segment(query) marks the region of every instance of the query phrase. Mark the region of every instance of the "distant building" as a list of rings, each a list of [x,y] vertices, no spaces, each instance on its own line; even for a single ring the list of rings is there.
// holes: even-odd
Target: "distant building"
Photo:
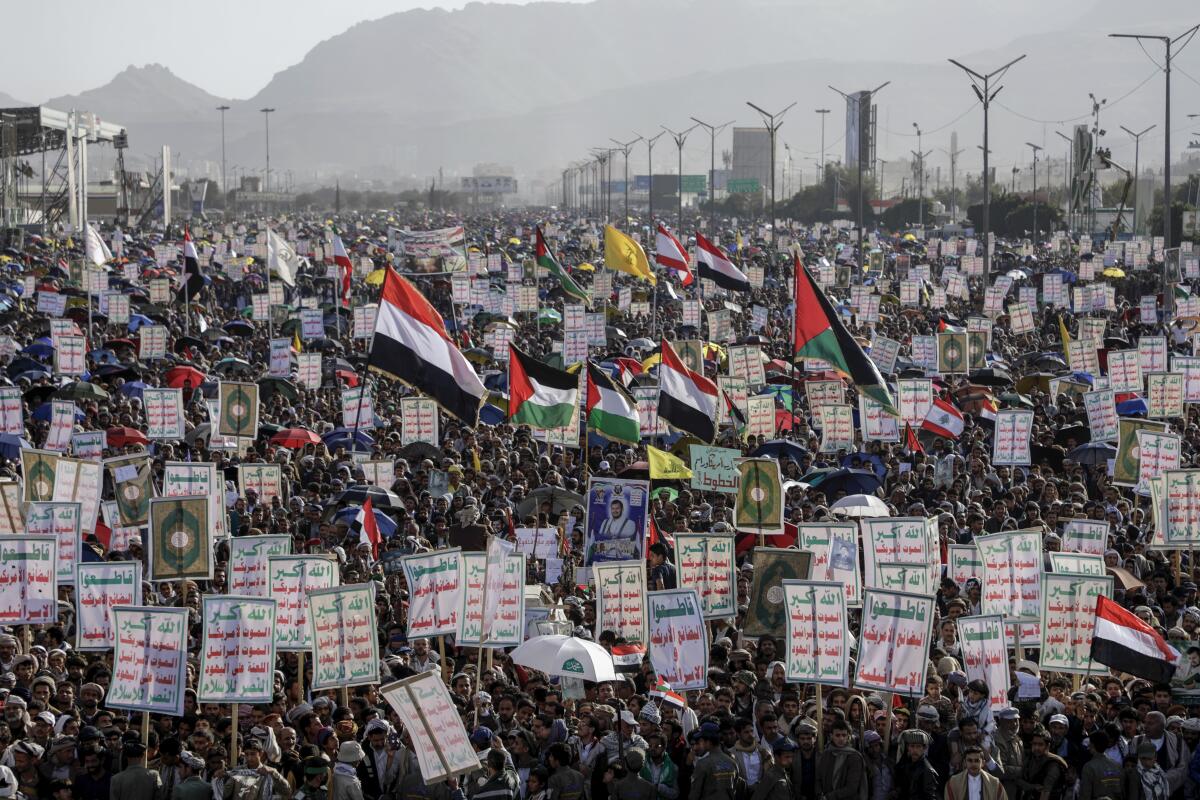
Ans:
[[[759,128],[734,127],[733,135],[732,164],[727,188],[730,193],[759,193],[769,189],[771,174],[771,161],[770,134],[766,128]]]

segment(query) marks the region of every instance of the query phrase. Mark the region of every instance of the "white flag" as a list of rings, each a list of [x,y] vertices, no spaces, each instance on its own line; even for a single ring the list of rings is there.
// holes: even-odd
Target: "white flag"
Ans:
[[[112,254],[97,231],[89,223],[86,225],[85,246],[87,259],[97,266],[104,264],[113,258]]]
[[[285,284],[290,287],[295,287],[295,277],[300,265],[299,257],[293,247],[273,231],[268,230],[268,269],[274,271]]]

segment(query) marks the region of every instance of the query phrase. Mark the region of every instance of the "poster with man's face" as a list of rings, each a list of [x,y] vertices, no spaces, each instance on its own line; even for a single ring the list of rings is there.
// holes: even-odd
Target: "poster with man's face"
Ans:
[[[596,562],[615,561],[645,558],[644,545],[647,509],[649,502],[649,482],[639,480],[626,480],[593,476],[588,483],[585,564],[590,565]]]

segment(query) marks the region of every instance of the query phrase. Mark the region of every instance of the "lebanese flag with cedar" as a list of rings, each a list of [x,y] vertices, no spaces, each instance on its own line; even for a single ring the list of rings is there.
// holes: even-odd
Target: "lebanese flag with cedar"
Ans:
[[[960,411],[950,403],[940,398],[935,398],[922,424],[922,428],[944,438],[957,439],[964,430],[964,419]]]

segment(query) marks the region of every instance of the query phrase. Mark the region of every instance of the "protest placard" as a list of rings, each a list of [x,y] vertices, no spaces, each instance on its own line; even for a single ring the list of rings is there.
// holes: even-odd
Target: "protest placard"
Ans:
[[[691,488],[703,491],[714,491],[729,494],[736,493],[738,489],[739,473],[734,460],[741,458],[741,450],[692,444],[690,450]]]
[[[143,391],[143,403],[147,422],[146,437],[153,440],[181,440],[185,433],[182,390],[177,388],[158,388],[146,387]]]
[[[382,687],[379,691],[395,711],[411,740],[422,780],[428,785],[440,783],[452,777],[467,775],[480,769],[479,757],[472,745],[457,707],[440,675],[435,672],[426,672]]]
[[[268,597],[270,593],[268,575],[268,559],[273,556],[282,556],[291,555],[292,541],[291,536],[281,535],[233,536],[229,541],[228,594],[247,597]]]
[[[148,535],[145,542],[149,566],[148,577],[149,581],[209,580],[213,578],[212,537],[207,497],[177,497],[173,498],[156,498],[148,501]]]
[[[276,649],[282,651],[308,651],[311,647],[313,634],[308,614],[308,596],[311,591],[336,587],[340,582],[340,572],[338,562],[333,558],[319,555],[268,556],[268,582],[270,597],[277,603],[276,624],[274,635]]]
[[[1033,410],[1017,409],[1005,409],[997,412],[995,422],[995,431],[993,443],[993,465],[1027,466],[1032,463],[1031,449],[1034,414]]]
[[[701,603],[696,591],[692,589],[675,589],[648,593],[647,598],[649,629],[648,647],[652,665],[660,680],[668,683],[673,691],[702,690],[707,687],[709,644],[705,619],[701,612]]]
[[[410,636],[435,636],[455,633],[459,627],[463,601],[463,572],[461,547],[405,556],[400,560],[410,595],[407,623]]]
[[[218,474],[216,463],[209,462],[166,462],[163,467],[162,480],[162,493],[164,497],[203,497],[208,499],[210,519],[215,539],[222,539],[228,536],[225,514],[224,491],[224,477]]]
[[[400,400],[400,407],[402,423],[400,433],[402,446],[418,442],[426,442],[438,447],[439,441],[438,408],[435,401],[425,397],[405,397]]]
[[[205,595],[202,607],[202,639],[197,687],[197,700],[202,703],[270,703],[274,694],[276,602],[271,598]]]
[[[0,574],[6,579],[0,582],[0,625],[31,625],[52,623],[58,620],[58,579],[57,541],[55,536],[16,535],[0,537]]]
[[[726,618],[736,614],[737,606],[735,549],[733,536],[726,534],[693,534],[677,533],[676,538],[676,555],[677,577],[679,585],[696,589],[705,619],[717,619]]]
[[[1045,573],[1041,576],[1042,590],[1040,625],[1041,629],[1039,662],[1042,669],[1075,674],[1107,673],[1108,667],[1092,662],[1090,655],[1098,596],[1112,597],[1112,577],[1085,576],[1072,574]]]
[[[104,702],[108,708],[179,716],[183,714],[187,675],[189,610],[185,608],[171,608],[132,606],[114,606],[110,611],[115,637],[113,659],[114,667]]]
[[[368,583],[314,590],[308,592],[309,618],[313,630],[311,653],[313,666],[312,683],[313,691],[328,688],[350,687],[379,682],[378,638],[374,610],[374,584]]]
[[[786,580],[782,584],[784,605],[786,609],[786,639],[787,645],[785,665],[786,679],[789,683],[813,683],[832,686],[846,686],[849,675],[849,625],[845,589],[839,582]]]
[[[935,598],[913,594],[867,589],[864,594],[863,616],[854,684],[858,687],[907,695],[920,695],[924,692],[928,651],[935,610]]]
[[[75,567],[76,623],[75,649],[81,651],[107,651],[115,645],[115,630],[113,626],[111,610],[116,606],[136,606],[142,604],[142,565],[140,561],[76,563]]]
[[[982,611],[986,615],[999,614],[1008,622],[1037,620],[1040,610],[1040,576],[1042,572],[1041,533],[1034,531],[1016,531],[974,537],[983,564]]]
[[[34,502],[27,505],[25,527],[27,535],[36,536],[50,536],[55,538],[57,545],[56,568],[56,578],[59,585],[73,585],[75,581],[75,567],[81,557],[81,504],[77,502]]]
[[[810,577],[818,581],[832,581],[844,586],[848,607],[859,607],[861,603],[861,592],[862,584],[858,558],[859,540],[858,526],[854,523],[841,522],[837,523],[803,523],[797,526],[797,538],[799,548],[813,553]]]
[[[985,682],[989,690],[989,704],[993,711],[1010,706],[1008,694],[1010,686],[1010,677],[1007,640],[1003,618],[999,615],[960,617],[956,622],[963,655],[963,665],[969,681],[980,680]]]
[[[248,492],[252,492],[258,497],[260,502],[270,506],[276,496],[283,499],[284,490],[281,466],[278,464],[252,463],[238,465],[237,470],[239,491],[242,496],[246,496]]]
[[[644,644],[646,640],[647,618],[646,591],[646,563],[642,560],[597,563],[591,567],[596,591],[596,627],[594,635],[598,638],[601,632],[611,630],[631,644]]]

